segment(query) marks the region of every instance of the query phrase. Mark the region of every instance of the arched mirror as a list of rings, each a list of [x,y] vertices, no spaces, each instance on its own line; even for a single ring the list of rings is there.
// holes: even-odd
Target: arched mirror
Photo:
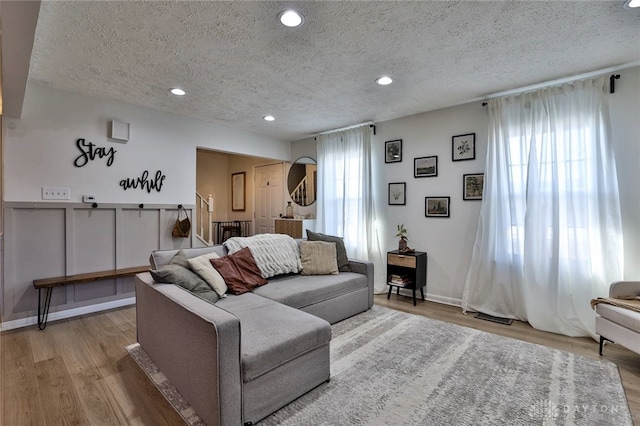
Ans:
[[[288,173],[287,184],[288,189],[291,199],[297,204],[301,206],[308,206],[312,204],[316,201],[317,173],[317,165],[315,160],[309,157],[301,157],[293,163]]]

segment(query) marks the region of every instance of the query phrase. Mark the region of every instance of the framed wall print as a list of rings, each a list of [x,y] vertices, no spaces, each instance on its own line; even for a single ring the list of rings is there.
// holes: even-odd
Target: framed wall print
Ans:
[[[397,140],[385,141],[385,163],[389,163],[400,162],[402,161],[402,139]]]
[[[425,177],[433,177],[437,176],[438,156],[431,156],[429,157],[420,157],[414,159],[414,178]]]
[[[450,217],[450,196],[441,196],[439,197],[425,197],[425,217],[433,217],[446,218]]]
[[[458,135],[452,137],[452,161],[456,161],[471,160],[475,159],[475,133],[469,133],[471,134]]]
[[[483,195],[484,177],[484,173],[479,173],[475,174],[463,174],[463,200],[482,200]]]
[[[238,173],[233,173],[231,176],[231,182],[232,186],[231,191],[231,197],[232,211],[245,211],[245,195],[246,197],[245,188],[245,184],[246,172],[240,172]]]
[[[406,205],[406,185],[405,181],[400,183],[389,183],[388,192],[388,205]]]

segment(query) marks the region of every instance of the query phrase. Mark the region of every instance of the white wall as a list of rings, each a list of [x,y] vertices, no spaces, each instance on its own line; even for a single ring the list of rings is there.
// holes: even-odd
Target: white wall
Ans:
[[[488,118],[487,109],[478,102],[379,123],[375,126],[378,133],[371,139],[377,148],[374,154],[374,166],[379,172],[378,190],[385,198],[384,206],[377,211],[380,233],[385,249],[397,249],[396,225],[403,222],[409,230],[409,247],[428,252],[428,265],[427,294],[431,299],[459,305],[470,262],[481,201],[462,201],[462,174],[483,172],[486,153]],[[625,255],[625,279],[640,280],[640,274],[640,162],[640,67],[620,71],[621,79],[616,81],[616,93],[609,96],[613,142],[616,158],[621,202]],[[451,162],[451,139],[453,135],[476,132],[476,160]],[[426,218],[424,214],[424,196],[451,196],[451,218]],[[413,178],[413,158],[438,155],[438,176],[430,178]],[[407,182],[407,202],[405,206],[388,206],[386,201],[388,182]],[[384,164],[384,141],[403,139],[402,162]],[[292,143],[292,153],[314,153],[311,138]]]
[[[183,239],[171,237],[171,229],[176,219],[178,203],[188,207],[195,203],[197,147],[248,155],[269,157],[289,161],[291,143],[222,126],[143,109],[113,101],[80,95],[29,84],[21,119],[5,118],[2,123],[4,139],[4,216],[5,234],[2,261],[2,320],[18,321],[22,326],[33,322],[37,304],[37,292],[32,285],[33,279],[110,269],[146,264],[150,250],[192,246],[194,238]],[[107,280],[102,282],[72,286],[55,290],[52,311],[65,317],[81,307],[81,314],[97,310],[130,300],[133,295],[131,281]],[[74,166],[74,159],[82,154],[75,144],[80,137],[99,147],[116,150],[113,164],[108,168],[106,158],[97,158],[80,168]],[[146,169],[151,180],[159,169],[166,177],[160,190],[124,189],[118,184],[125,178],[138,179]],[[125,144],[107,138],[110,119],[130,123],[130,139]],[[69,201],[42,201],[42,186],[69,187],[71,196]],[[23,267],[26,258],[19,253],[35,254],[44,266],[40,268]],[[85,193],[95,195],[99,206],[96,210],[79,203]]]
[[[419,251],[426,251],[428,255],[427,297],[447,303],[459,303],[474,243],[480,206],[480,201],[462,201],[462,174],[483,172],[486,152],[488,115],[486,108],[479,102],[412,116],[376,124],[376,135],[372,138],[379,152],[378,160],[381,177],[378,188],[387,199],[389,182],[406,182],[406,206],[388,206],[386,202],[384,211],[379,216],[382,237],[388,250],[398,249],[398,242],[395,236],[397,224],[404,223],[409,232],[409,246]],[[476,133],[476,160],[452,162],[452,135]],[[450,218],[425,218],[425,196],[450,196]],[[438,173],[436,177],[414,178],[414,158],[438,155]],[[402,162],[384,164],[385,141],[402,139]]]
[[[610,108],[612,131],[612,135],[617,167],[623,230],[625,258],[625,280],[640,280],[640,66],[620,72],[621,78],[615,82],[616,92],[610,96]]]
[[[96,195],[99,203],[193,203],[195,199],[196,171],[196,147],[206,148],[249,155],[290,160],[290,143],[222,126],[143,109],[114,101],[85,96],[29,84],[27,88],[22,119],[4,118],[5,136],[5,188],[4,199],[8,201],[41,201],[42,186],[67,187],[71,189],[71,201],[80,201],[84,193]],[[77,138],[83,138],[101,147],[117,149],[112,167],[106,167],[106,159],[96,159],[80,169],[73,166],[74,159],[81,153],[76,146]],[[166,177],[160,193],[154,190],[150,193],[139,189],[123,190],[118,183],[124,178],[139,178],[146,169],[153,175],[160,169]],[[107,123],[112,119],[130,123],[130,140],[124,144],[107,140]]]

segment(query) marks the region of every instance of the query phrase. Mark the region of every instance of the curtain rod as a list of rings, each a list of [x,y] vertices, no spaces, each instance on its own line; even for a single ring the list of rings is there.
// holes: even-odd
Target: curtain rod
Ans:
[[[505,96],[523,93],[529,91],[557,85],[582,79],[599,76],[605,74],[615,72],[633,67],[640,66],[640,61],[637,61],[619,66],[611,67],[590,72],[562,78],[518,88],[495,93],[480,97],[469,102],[482,100],[486,100]],[[611,77],[611,82],[618,78],[615,74]],[[614,87],[613,83],[610,87]]]
[[[316,133],[317,134],[310,135],[314,137],[320,135],[332,133],[340,131],[348,130],[354,128],[366,125],[368,125],[374,129],[374,136],[375,134],[375,123],[372,121],[366,121],[368,122],[364,122],[340,128],[325,131]]]

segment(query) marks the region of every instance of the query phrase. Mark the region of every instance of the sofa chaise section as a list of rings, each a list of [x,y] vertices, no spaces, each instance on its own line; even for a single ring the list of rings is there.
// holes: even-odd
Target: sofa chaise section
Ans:
[[[330,379],[329,346],[331,335],[331,324],[367,310],[373,303],[373,266],[371,262],[350,260],[351,271],[333,275],[306,276],[293,274],[270,278],[268,284],[241,295],[229,295],[211,304],[177,285],[156,283],[148,272],[136,276],[138,343],[201,418],[209,425],[234,425],[255,423]],[[150,260],[153,269],[161,268],[171,262],[178,250],[153,251]],[[221,256],[228,254],[223,246],[182,250],[185,257],[191,258],[214,252]]]
[[[195,296],[182,288],[172,284],[157,284],[148,272],[136,276],[136,297],[137,339],[139,344],[180,393],[208,425],[237,425],[242,417],[242,401],[240,353],[240,340],[241,334],[240,321],[233,315]]]
[[[601,303],[596,305],[596,333],[601,336],[599,352],[602,356],[603,341],[608,340],[620,344],[634,352],[640,354],[640,312],[622,307]],[[618,299],[630,299],[640,297],[640,282],[636,281],[619,281],[611,284],[609,291],[609,298]]]

